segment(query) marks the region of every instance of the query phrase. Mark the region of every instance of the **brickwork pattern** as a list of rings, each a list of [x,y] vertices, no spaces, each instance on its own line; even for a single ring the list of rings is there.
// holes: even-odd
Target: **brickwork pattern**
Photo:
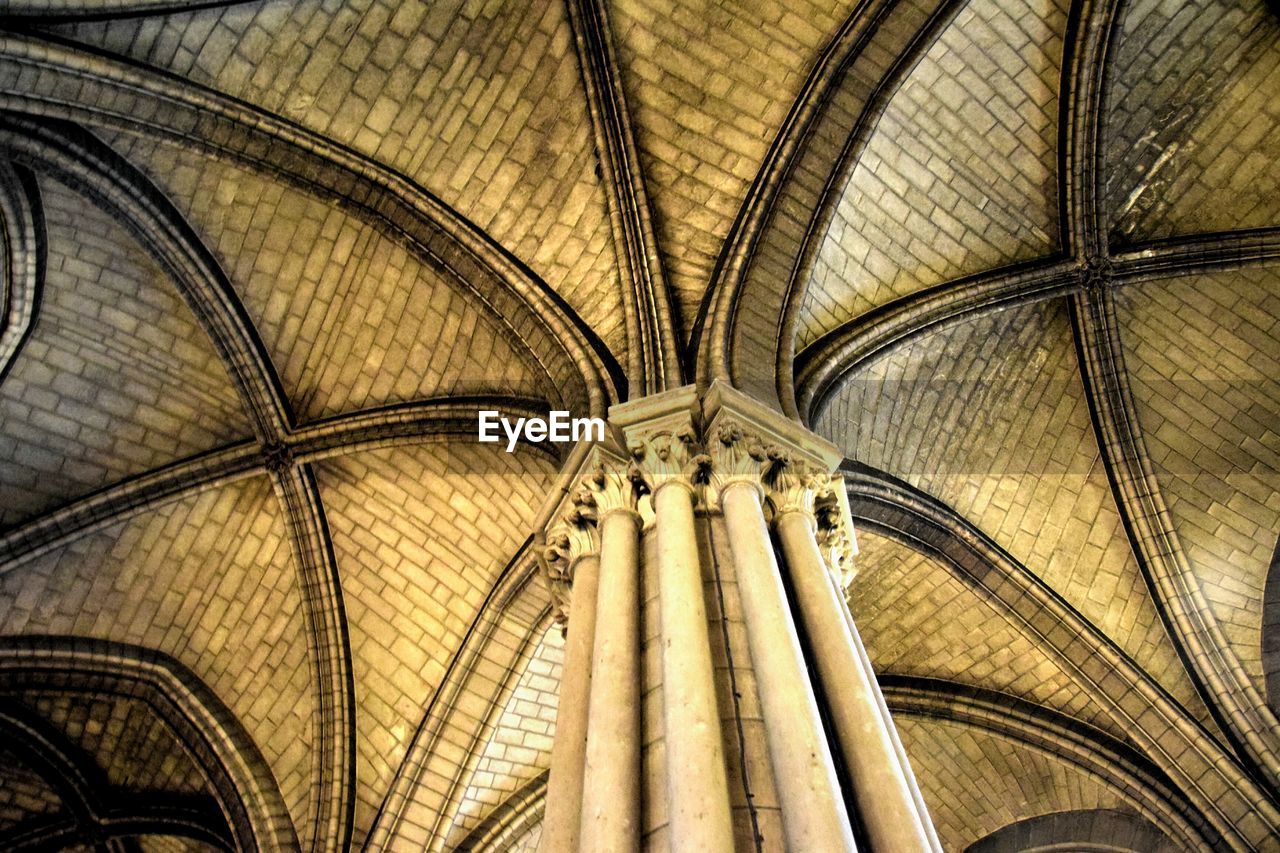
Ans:
[[[34,816],[46,815],[58,812],[61,807],[61,798],[57,791],[33,768],[17,755],[5,748],[0,747],[0,831],[5,831]]]
[[[609,6],[628,105],[634,119],[643,172],[648,183],[663,260],[686,335],[690,329],[722,245],[768,150],[820,51],[855,3],[781,2],[777,0],[626,0]]]
[[[419,716],[425,735],[414,743],[391,794],[399,804],[393,817],[384,812],[381,822],[365,841],[371,848],[398,849],[397,845],[420,849],[444,849],[448,827],[461,801],[466,783],[494,729],[493,724],[519,679],[524,663],[534,651],[546,627],[550,599],[545,586],[529,578],[527,565],[505,576],[486,609],[478,614],[461,650],[454,652],[456,663],[445,682],[436,688]]]
[[[71,37],[159,67],[284,116],[412,177],[504,245],[565,297],[620,357],[625,353],[619,286],[604,196],[598,180],[592,133],[564,6],[558,2],[443,2],[376,0],[304,0],[298,3],[273,2],[57,28]]]
[[[944,849],[958,851],[1008,823],[1043,814],[1080,809],[1107,808],[1130,808],[1124,800],[1089,775],[1059,759],[1014,742],[958,723],[899,714],[894,718]]]
[[[1055,168],[1059,77],[1067,4],[1061,0],[971,0],[948,26],[890,100],[846,185],[811,272],[797,335],[797,349],[872,308],[946,280],[1049,253],[1057,241]]]
[[[290,548],[272,489],[265,478],[255,478],[190,497],[76,541],[71,545],[0,575],[0,630],[6,634],[43,633],[83,636],[136,644],[164,651],[192,669],[236,715],[262,751],[277,780],[296,825],[306,826],[309,796],[313,703],[301,604]]]
[[[1203,708],[1169,641],[1131,551],[1103,469],[1079,375],[1065,309],[1061,303],[1045,303],[958,323],[944,331],[926,334],[882,356],[846,379],[815,428],[841,445],[848,455],[902,478],[952,506],[1033,571],[1118,644],[1191,711],[1204,718]]]
[[[553,626],[547,630],[519,680],[514,692],[499,715],[493,735],[484,746],[480,760],[464,795],[446,846],[451,848],[462,841],[481,820],[524,785],[550,767],[550,754],[555,732],[556,716],[565,642],[559,627]]]
[[[1180,542],[1217,621],[1255,686],[1266,696],[1260,654],[1263,592],[1280,522],[1280,346],[1280,270],[1258,269],[1152,282],[1125,288],[1117,293],[1117,307],[1135,404],[1149,455]]]
[[[117,134],[115,145],[160,185],[222,263],[265,344],[298,415],[309,419],[452,393],[515,392],[528,397],[544,394],[545,380],[511,344],[511,335],[486,306],[373,227],[332,204],[245,169],[180,148]]]
[[[534,853],[538,850],[542,831],[542,825],[540,821],[539,823],[533,826],[523,835],[519,838],[515,840],[510,848],[511,853]]]
[[[130,792],[159,791],[187,794],[212,793],[204,774],[190,758],[172,730],[142,701],[121,697],[27,691],[18,695],[19,700],[80,748],[102,769],[109,784]]]
[[[1123,738],[1113,721],[1045,651],[937,560],[894,541],[864,530],[859,532],[858,574],[848,596],[850,608],[876,672],[941,678],[1011,694],[1091,724]]]
[[[41,181],[48,235],[47,272],[36,327],[0,390],[0,529],[93,490],[252,433],[236,393],[210,341],[163,272],[115,220],[57,182]]]
[[[354,844],[361,844],[428,702],[502,567],[523,541],[551,478],[551,467],[542,457],[527,453],[509,454],[470,442],[372,452],[337,458],[318,464],[316,473],[334,543],[350,631],[357,710],[357,795]]]
[[[1280,20],[1265,3],[1240,4],[1224,0],[1197,0],[1181,3],[1140,0],[1126,7],[1111,72],[1114,76],[1105,116],[1106,198],[1114,239],[1126,241],[1280,224]]]

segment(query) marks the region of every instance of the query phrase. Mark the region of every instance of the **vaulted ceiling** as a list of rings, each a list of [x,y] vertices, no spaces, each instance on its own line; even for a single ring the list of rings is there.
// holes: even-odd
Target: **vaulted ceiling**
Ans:
[[[1265,848],[1280,828],[1280,15],[1262,0],[869,0],[865,2],[236,0],[9,0],[0,7],[0,676],[0,845],[93,841],[117,850],[224,849],[257,834],[285,847],[532,849],[536,844],[563,647],[528,549],[535,514],[562,461],[554,445],[524,444],[513,454],[474,442],[476,408],[601,414],[609,404],[689,382],[728,379],[840,445],[862,549],[850,601],[945,847],[957,850],[1125,840],[1134,849]]]

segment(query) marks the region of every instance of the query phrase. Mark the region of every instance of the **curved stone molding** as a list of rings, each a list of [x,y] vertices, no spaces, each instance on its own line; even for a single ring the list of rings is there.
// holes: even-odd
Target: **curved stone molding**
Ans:
[[[1213,849],[1223,842],[1218,833],[1154,764],[1126,743],[1073,718],[1003,693],[940,679],[884,674],[879,677],[885,699],[894,713],[947,720],[1007,738],[1060,759],[1076,767],[1136,805],[1148,821],[1171,832],[1184,849]]]
[[[265,472],[259,446],[252,441],[214,450],[104,489],[0,535],[0,574],[73,540],[173,500]],[[521,416],[541,415],[545,410],[540,403],[505,397],[457,397],[395,405],[341,415],[301,427],[289,433],[286,440],[295,463],[312,463],[335,456],[389,447],[430,442],[473,441],[476,433],[476,409],[491,408]],[[548,443],[528,443],[521,437],[522,446],[559,458]]]
[[[863,140],[860,131],[874,125],[878,109],[945,20],[961,4],[944,0],[881,0],[856,6],[816,62],[773,143],[725,241],[695,327],[693,344],[699,385],[721,378],[769,399],[780,393],[771,380],[764,388],[737,374],[737,365],[747,363],[772,366],[778,360],[786,302],[802,277],[806,256],[812,254],[811,235],[820,232],[833,211],[841,182]],[[788,344],[786,377],[790,377],[790,352]],[[874,36],[878,50],[866,51]],[[795,211],[813,211],[812,215],[797,215]]]
[[[435,825],[428,842],[410,842],[436,851],[442,847],[452,814],[446,806],[452,802],[454,811],[467,774],[458,757],[459,742],[477,743],[484,732],[485,721],[473,715],[477,700],[488,711],[501,710],[505,694],[518,680],[519,661],[531,654],[553,614],[543,587],[533,581],[538,568],[530,554],[531,536],[507,565],[470,625],[461,646],[432,696],[425,697],[423,715],[372,824],[364,845],[367,850],[388,850],[412,836],[414,826]],[[497,671],[507,674],[507,683],[497,683],[485,673]],[[424,793],[432,798],[428,803],[417,800]]]
[[[171,277],[203,328],[207,330],[243,400],[259,439],[268,443],[293,421],[291,411],[275,371],[235,292],[217,262],[180,215],[149,180],[90,134],[73,124],[40,122],[17,116],[0,116],[0,148],[16,161],[52,175],[89,196],[104,209],[116,216]]]
[[[226,817],[214,798],[202,795],[180,795],[156,791],[142,793],[115,788],[95,761],[52,725],[20,704],[0,700],[0,732],[4,732],[6,749],[18,754],[60,797],[60,810],[49,817],[33,817],[0,830],[0,848],[9,851],[57,850],[76,848],[90,839],[108,841],[145,833],[157,833],[185,838],[217,849],[232,850],[237,846]],[[237,800],[231,804],[233,810],[242,804]]]
[[[298,842],[276,782],[263,756],[232,714],[196,676],[171,657],[149,649],[112,642],[68,637],[0,637],[0,688],[21,689],[29,687],[75,691],[108,692],[144,699],[176,733],[212,781],[237,845],[243,849],[298,850]]]
[[[94,2],[79,2],[75,0],[9,0],[0,13],[0,22],[6,18],[27,19],[44,22],[60,22],[72,20],[94,20],[162,14],[238,5],[252,0],[98,0]]]
[[[1227,641],[1200,587],[1176,533],[1147,451],[1128,380],[1112,294],[1078,294],[1072,305],[1072,321],[1081,354],[1081,367],[1104,463],[1142,571],[1157,598],[1158,611],[1199,689],[1213,698],[1212,709],[1244,756],[1263,773],[1273,791],[1280,791],[1280,722],[1254,685]]]
[[[1127,812],[1110,809],[1089,809],[1054,813],[1030,818],[1007,825],[966,847],[964,853],[1009,853],[1020,850],[1070,847],[1077,850],[1126,851],[1133,853],[1161,853],[1175,850],[1170,840],[1148,821]]]
[[[960,576],[1033,638],[1074,677],[1093,700],[1112,714],[1118,725],[1169,777],[1228,844],[1246,848],[1262,846],[1280,830],[1280,811],[1254,778],[1137,665],[1109,639],[1024,566],[951,509],[893,477],[855,463],[845,463],[844,472],[853,516],[862,526],[882,532],[918,550],[935,555],[957,570]]]
[[[902,344],[927,331],[999,308],[1056,297],[1071,292],[1079,286],[1074,265],[1066,261],[1043,261],[1032,264],[967,277],[899,299],[830,332],[798,354],[794,363],[794,415],[809,424],[815,423],[842,378],[870,359],[894,346]]]
[[[574,33],[579,64],[601,166],[601,177],[609,207],[611,228],[624,282],[623,302],[629,343],[628,368],[630,395],[636,397],[659,392],[682,385],[680,357],[681,341],[674,320],[631,122],[622,87],[605,4],[599,0],[571,0],[566,4]]]
[[[45,269],[46,246],[39,192],[34,177],[27,172],[8,163],[0,163],[0,291],[0,382],[1,384],[35,325],[39,307]]]
[[[1106,213],[1102,209],[1100,181],[1100,160],[1103,106],[1105,98],[1106,66],[1111,48],[1121,0],[1088,0],[1072,7],[1065,39],[1063,65],[1063,92],[1060,99],[1059,134],[1064,143],[1059,149],[1058,190],[1066,226],[1061,229],[1065,254],[1079,260],[1105,257],[1108,251]]]
[[[794,361],[797,415],[804,423],[814,423],[843,378],[874,357],[925,332],[995,310],[1070,295],[1084,288],[1088,275],[1084,261],[1050,260],[968,277],[900,299],[836,329],[802,351]],[[1200,235],[1151,243],[1107,257],[1110,272],[1106,279],[1112,287],[1167,277],[1272,263],[1280,258],[1280,228]]]
[[[355,803],[356,770],[355,765],[355,692],[349,634],[338,570],[318,488],[309,465],[296,465],[272,473],[272,481],[290,532],[305,618],[318,717],[315,745],[311,753],[314,784],[311,800],[312,828],[311,849],[329,849],[336,841],[340,849],[347,847],[351,837]]]
[[[1280,541],[1278,541],[1272,557],[1264,588],[1261,639],[1261,657],[1266,689],[1266,697],[1273,712],[1280,710]]]
[[[492,810],[468,835],[458,846],[458,850],[474,851],[474,853],[501,853],[513,849],[511,845],[533,829],[542,819],[546,804],[548,773],[543,772],[525,784]]]
[[[199,85],[130,62],[84,51],[70,44],[29,34],[0,33],[0,108],[149,134],[231,158],[342,204],[410,248],[493,309],[495,317],[547,373],[549,390],[560,394],[556,407],[594,416],[602,415],[609,401],[622,395],[626,380],[605,346],[556,293],[489,237],[408,178],[285,120]]]

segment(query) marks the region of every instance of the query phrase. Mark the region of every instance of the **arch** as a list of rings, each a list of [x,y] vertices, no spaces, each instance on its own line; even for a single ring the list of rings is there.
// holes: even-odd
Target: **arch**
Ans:
[[[797,415],[805,424],[814,422],[841,379],[871,358],[922,333],[973,316],[1025,303],[1071,295],[1083,288],[1086,270],[1074,260],[1046,260],[969,276],[896,300],[834,329],[798,354],[794,363]],[[1117,286],[1172,276],[1274,263],[1280,256],[1280,227],[1179,237],[1141,245],[1111,257],[1110,276]]]
[[[542,819],[545,812],[546,790],[550,771],[545,771],[523,785],[492,810],[468,835],[455,849],[459,851],[474,851],[478,853],[498,853],[508,849],[508,845],[532,830]]]
[[[0,574],[85,535],[190,494],[265,472],[267,459],[256,442],[241,442],[173,463],[161,469],[113,485],[0,534]],[[543,402],[504,396],[446,397],[381,407],[336,416],[295,429],[280,445],[297,462],[308,463],[339,455],[405,444],[474,440],[476,409],[498,409],[508,414],[527,417],[546,415]],[[529,442],[521,435],[520,444],[557,461],[562,457],[554,445],[548,442]]]
[[[1177,534],[1149,455],[1130,385],[1112,290],[1091,293],[1087,290],[1077,293],[1071,304],[1071,317],[1085,389],[1102,459],[1137,560],[1156,600],[1157,610],[1199,690],[1206,696],[1208,707],[1240,755],[1253,766],[1268,785],[1272,796],[1280,789],[1280,721],[1244,669],[1206,599]]]
[[[1205,818],[1151,761],[1121,740],[1073,718],[1004,693],[945,680],[887,674],[880,677],[885,700],[895,714],[942,719],[978,729],[1060,759],[1092,777],[1133,804],[1153,825],[1168,828],[1185,849],[1212,849],[1222,843],[1221,837]]]
[[[65,41],[30,33],[0,32],[0,109],[147,134],[232,159],[338,203],[405,244],[460,287],[468,289],[489,306],[514,339],[521,341],[547,376],[556,407],[602,417],[610,401],[625,397],[626,377],[607,348],[566,302],[520,261],[466,219],[405,176],[291,122],[197,84],[136,63],[91,52]]]
[[[242,4],[252,0],[101,0],[97,2],[64,2],[60,0],[9,0],[2,16],[41,22],[88,21],[194,11]]]
[[[85,130],[67,122],[36,121],[14,115],[0,116],[0,147],[14,160],[66,183],[118,218],[172,279],[203,329],[208,332],[242,399],[259,439],[267,442],[293,422],[290,407],[272,364],[236,293],[218,263],[174,207],[146,177]]]
[[[1172,849],[1168,839],[1151,823],[1136,815],[1113,809],[1091,809],[1052,813],[1034,817],[1007,825],[968,846],[964,853],[1005,853],[1045,851],[1069,849],[1086,853],[1150,853]]]
[[[1263,787],[1121,649],[1011,555],[945,504],[888,474],[848,460],[842,467],[854,521],[940,559],[955,569],[959,577],[1006,614],[1074,677],[1092,698],[1111,713],[1120,727],[1174,782],[1217,833],[1237,846],[1257,846],[1280,831],[1280,810]]]
[[[1278,540],[1270,564],[1264,589],[1263,601],[1261,641],[1261,659],[1265,682],[1265,690],[1268,703],[1275,713],[1280,714],[1280,540]]]
[[[164,653],[123,643],[58,636],[0,637],[0,690],[54,689],[60,692],[108,693],[144,701],[172,730],[210,780],[219,809],[231,831],[233,843],[242,849],[297,850],[299,844],[278,786],[260,751],[229,709],[187,668]],[[162,809],[150,814],[119,814],[120,834],[135,834],[144,826],[165,826],[164,833],[191,821],[180,817],[182,810]]]
[[[400,841],[405,822],[416,809],[430,823],[430,835],[423,846],[431,851],[442,849],[479,754],[481,739],[519,680],[519,675],[552,619],[549,592],[538,579],[530,536],[510,560],[474,618],[441,683],[426,702],[420,720],[365,840],[364,851],[392,849]],[[423,791],[431,798],[426,807],[414,800]],[[486,670],[502,673],[501,679],[482,675]],[[459,756],[459,743],[468,745]]]
[[[2,383],[23,345],[30,336],[37,319],[44,277],[47,248],[38,186],[30,173],[9,163],[0,163],[0,383]]]
[[[725,240],[695,325],[693,342],[699,385],[721,377],[768,399],[780,399],[784,411],[790,411],[786,389],[775,387],[775,380],[752,382],[736,373],[735,364],[775,365],[785,350],[787,386],[790,381],[790,345],[783,342],[787,299],[800,280],[807,257],[816,249],[811,238],[833,211],[842,174],[851,167],[852,153],[860,149],[864,130],[901,77],[959,5],[958,0],[881,0],[857,5],[818,58],[770,150]],[[865,49],[874,41],[877,50]]]

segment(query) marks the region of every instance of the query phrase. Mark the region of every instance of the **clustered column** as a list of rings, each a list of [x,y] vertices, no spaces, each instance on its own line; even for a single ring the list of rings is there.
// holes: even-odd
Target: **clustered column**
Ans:
[[[695,527],[693,478],[698,469],[694,423],[696,396],[689,390],[669,396],[671,411],[621,407],[614,418],[625,428],[629,449],[652,497],[656,527],[658,596],[661,619],[661,649],[668,814],[671,839],[681,849],[705,851],[733,851],[733,830],[706,610],[703,598],[703,577]],[[632,415],[642,419],[633,425]]]
[[[585,480],[578,500],[595,511],[600,540],[600,593],[596,597],[596,614],[580,830],[580,842],[584,850],[630,851],[639,850],[641,780],[639,535],[641,520],[636,508],[635,485],[623,460],[603,458]]]
[[[565,649],[557,718],[558,733],[553,746],[542,832],[542,837],[547,850],[578,850],[588,726],[588,707],[590,694],[600,560],[594,526],[589,516],[576,507],[548,529],[543,557],[548,579],[559,606],[556,620],[565,628]],[[571,628],[567,623],[570,612],[574,616]]]
[[[774,511],[774,524],[788,569],[791,585],[812,649],[865,831],[876,850],[938,850],[939,844],[903,755],[869,663],[843,600],[843,590],[837,586],[818,545],[815,500],[830,493],[832,479],[824,471],[802,460],[780,464],[768,496]]]
[[[717,698],[733,693],[714,664],[704,591],[710,576],[699,546],[700,515],[722,513],[750,664],[763,717],[763,750],[778,798],[783,838],[766,839],[766,849],[856,850],[849,801],[871,849],[882,852],[941,849],[843,597],[854,541],[847,503],[831,473],[840,456],[835,448],[777,413],[717,381],[703,397],[692,386],[616,406],[610,412],[611,436],[577,458],[576,486],[564,487],[545,516],[544,571],[568,617],[564,671],[541,846],[542,851],[637,851],[643,843],[642,760],[645,725],[641,711],[642,553],[648,553],[658,600],[665,799],[671,850],[733,851],[735,835],[721,711]],[[825,730],[813,679],[819,677],[832,726]],[[808,639],[808,661],[792,616],[793,604]],[[652,528],[649,550],[642,548],[642,509]],[[839,778],[832,750],[842,757],[848,775]]]

